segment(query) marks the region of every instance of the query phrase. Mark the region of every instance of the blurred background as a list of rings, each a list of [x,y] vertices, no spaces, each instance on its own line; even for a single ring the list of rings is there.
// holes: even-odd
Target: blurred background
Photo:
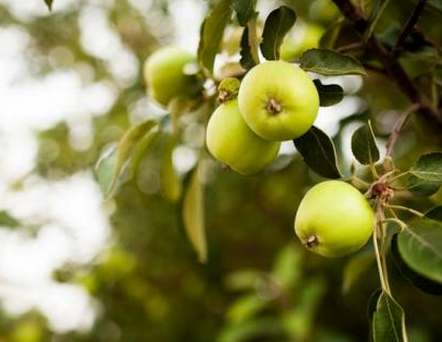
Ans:
[[[161,117],[167,112],[148,99],[142,74],[144,60],[160,46],[174,43],[196,53],[200,25],[212,3],[198,0],[55,0],[52,13],[41,0],[0,0],[0,342],[83,342],[275,341],[353,342],[369,340],[367,305],[369,296],[379,285],[369,245],[353,259],[328,260],[307,253],[294,237],[293,221],[298,203],[307,189],[321,179],[309,171],[290,143],[283,144],[279,156],[265,173],[247,178],[224,170],[208,156],[205,160],[206,222],[209,253],[208,264],[199,264],[183,230],[179,205],[168,202],[162,194],[159,168],[164,141],[159,140],[155,149],[142,161],[137,176],[123,186],[115,198],[105,202],[92,170],[101,153],[117,141],[130,126],[150,117]],[[364,120],[371,118],[381,145],[406,101],[383,77],[372,74],[364,81],[359,77],[324,78],[323,83],[340,83],[346,95],[341,103],[321,110],[316,124],[334,137],[345,171],[351,162],[350,135]],[[260,17],[265,17],[275,6],[285,3],[297,9],[298,21],[283,50],[283,58],[295,60],[304,49],[318,46],[320,37],[340,16],[329,0],[299,1],[260,1]],[[396,297],[406,310],[411,342],[441,342],[442,300],[418,291],[401,278],[392,264],[391,270]],[[411,165],[422,152],[440,149],[440,132],[435,134],[427,124],[416,120],[413,124],[416,129],[407,131],[398,146],[397,156],[399,165]],[[182,128],[182,142],[173,152],[174,165],[184,180],[195,164],[204,133],[202,124],[188,118]],[[239,30],[232,26],[226,32],[225,51],[217,60],[218,69],[227,62],[238,61]],[[387,29],[391,23],[404,21],[413,3],[393,1],[378,27]],[[427,200],[417,199],[418,207],[441,203],[441,192]],[[428,28],[439,38],[441,26]],[[409,63],[410,70],[419,75],[423,72]]]

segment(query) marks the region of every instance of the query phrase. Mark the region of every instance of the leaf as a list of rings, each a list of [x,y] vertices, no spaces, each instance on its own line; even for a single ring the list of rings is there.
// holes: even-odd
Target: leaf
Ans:
[[[318,92],[320,100],[320,106],[324,107],[333,105],[338,103],[342,100],[344,95],[343,92],[343,88],[340,86],[335,84],[329,85],[323,85],[319,79],[314,79],[314,83]]]
[[[403,261],[401,257],[398,249],[397,234],[395,234],[392,239],[391,245],[391,249],[396,265],[403,276],[415,286],[422,291],[435,295],[442,295],[442,285],[422,276],[414,271]]]
[[[5,227],[13,228],[13,229],[17,228],[21,226],[21,222],[10,214],[10,213],[5,210],[1,210],[3,211],[0,211],[0,226]]]
[[[442,182],[442,152],[435,152],[427,154],[421,156],[415,166],[411,170],[411,174],[421,179],[432,182]]]
[[[278,340],[287,341],[287,334],[279,319],[271,316],[265,316],[245,321],[238,324],[228,325],[222,329],[216,341],[219,342],[241,342],[263,340],[263,341]]]
[[[434,194],[440,189],[441,185],[440,183],[434,182],[428,182],[421,179],[413,175],[412,175],[408,178],[407,183],[407,189],[411,192],[416,195],[426,196],[430,196]]]
[[[255,8],[256,4],[256,0],[233,0],[232,5],[232,7],[235,11],[237,15],[238,21],[241,26],[245,27],[250,19],[252,19],[256,14]]]
[[[412,221],[407,228],[398,234],[398,251],[403,261],[414,271],[422,276],[437,282],[442,283],[442,223],[435,220],[425,218]]]
[[[303,53],[301,57],[301,62],[300,67],[305,70],[314,72],[325,75],[343,75],[356,74],[365,76],[367,74],[360,62],[353,57],[341,54],[331,50],[325,49],[310,49]]]
[[[247,70],[251,69],[252,67],[256,65],[251,51],[251,47],[249,43],[249,30],[247,26],[243,31],[241,38],[240,45],[241,49],[240,50],[240,63],[243,68]]]
[[[238,323],[246,321],[251,319],[258,313],[264,309],[269,305],[269,301],[255,293],[251,294],[245,295],[236,300],[229,308],[226,314],[226,319],[231,323]]]
[[[442,221],[442,206],[437,206],[426,213],[425,216],[427,218],[439,221]]]
[[[102,189],[106,198],[108,198],[113,194],[120,177],[123,175],[124,167],[129,162],[136,145],[143,137],[145,135],[157,125],[157,121],[153,120],[147,120],[129,129],[123,136],[114,152],[108,154],[106,158],[100,159],[96,168],[99,179],[101,174],[101,179],[100,184],[102,184]],[[108,172],[112,171],[112,175],[110,179],[108,177]]]
[[[358,254],[350,259],[345,266],[343,274],[342,285],[342,291],[344,294],[349,292],[349,291],[356,283],[367,270],[371,267],[375,260],[375,256],[372,250],[368,251],[364,251]]]
[[[160,177],[162,186],[163,193],[168,200],[172,202],[177,202],[181,195],[182,191],[182,185],[181,180],[173,164],[173,152],[176,146],[178,138],[173,136],[172,135],[167,142],[163,152],[163,159],[161,167]]]
[[[407,340],[405,328],[405,316],[402,308],[391,296],[384,292],[382,292],[377,301],[376,310],[373,315],[373,338],[374,342],[406,342]]]
[[[232,14],[232,7],[231,9],[232,0],[220,0],[205,19],[202,25],[198,50],[198,59],[201,65],[212,75],[215,58],[219,50],[222,40],[225,28]]]
[[[49,10],[52,10],[53,1],[55,0],[44,0],[44,1],[47,6]]]
[[[293,26],[296,20],[296,13],[290,8],[286,6],[281,6],[281,7],[271,12],[265,22],[262,38],[263,40],[260,46],[261,51],[264,57],[268,60],[278,60],[280,55],[280,47],[286,34]]]
[[[338,167],[336,151],[335,147],[332,141],[323,131],[313,125],[310,130],[302,136],[293,140],[295,146],[304,159],[306,163],[313,171],[326,178],[341,178],[342,176]]]
[[[364,41],[365,41],[371,36],[378,21],[382,15],[388,5],[390,1],[391,0],[377,0],[377,1],[371,13],[369,20],[369,25],[365,32],[364,33]]]
[[[369,121],[367,124],[360,127],[355,131],[352,137],[351,142],[351,148],[353,153],[355,157],[361,164],[366,165],[374,165],[378,161],[380,156],[373,130]]]
[[[195,251],[197,252],[199,261],[205,263],[207,259],[207,251],[204,218],[204,198],[203,187],[200,180],[201,166],[201,161],[193,172],[189,185],[184,196],[183,209],[183,220],[186,233]]]
[[[442,67],[440,66],[436,66],[434,70],[433,75],[434,82],[440,86],[442,86]]]
[[[280,287],[285,290],[290,290],[290,288],[298,283],[302,276],[302,269],[303,253],[300,249],[294,248],[292,244],[290,244],[279,252],[274,263],[272,274],[277,281]]]
[[[369,296],[368,303],[367,312],[370,322],[372,322],[374,313],[375,313],[377,305],[379,298],[382,293],[382,291],[381,289],[377,289]]]

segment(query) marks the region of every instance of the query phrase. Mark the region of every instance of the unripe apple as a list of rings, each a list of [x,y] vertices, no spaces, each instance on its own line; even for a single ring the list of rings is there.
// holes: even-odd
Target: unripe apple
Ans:
[[[188,75],[184,72],[186,66],[196,62],[196,58],[187,51],[175,46],[168,46],[160,49],[151,54],[144,64],[144,75],[147,85],[149,94],[155,101],[166,107],[172,99],[179,96],[188,96],[193,95],[199,90],[200,86],[199,81],[195,75]]]
[[[309,190],[301,202],[296,215],[295,224],[295,231],[300,240],[309,250],[326,257],[340,257],[349,254],[358,250],[364,246],[372,233],[374,227],[375,221],[374,213],[367,200],[357,189],[345,182],[332,180],[319,183]]]
[[[271,141],[281,141],[297,138],[306,133],[314,123],[319,107],[319,98],[316,88],[306,72],[297,66],[283,61],[268,61],[253,67],[244,78],[240,87],[238,97],[239,108],[244,119],[253,131],[262,138]]]
[[[254,174],[262,170],[268,164],[272,161],[277,154],[280,146],[280,142],[271,142],[264,140],[258,136],[247,126],[240,113],[238,107],[238,101],[235,99],[222,104],[215,110],[210,119],[207,127],[206,138],[206,144],[209,151],[215,159],[225,164],[237,172],[244,175]]]
[[[301,25],[295,25],[293,32],[293,34],[287,35],[282,44],[280,50],[281,55],[281,59],[287,61],[294,61],[300,57],[302,53],[309,49],[318,48],[319,44],[321,38],[324,33],[324,29],[322,27],[312,23],[306,23]]]

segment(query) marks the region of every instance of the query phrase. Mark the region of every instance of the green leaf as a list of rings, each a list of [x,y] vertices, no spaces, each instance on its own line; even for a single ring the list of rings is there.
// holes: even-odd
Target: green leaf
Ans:
[[[207,262],[207,250],[204,219],[204,193],[200,178],[201,168],[201,162],[194,170],[188,187],[184,196],[183,209],[183,220],[186,233],[195,251],[197,252],[199,261],[203,263]]]
[[[297,284],[302,274],[302,267],[303,253],[300,249],[294,248],[292,244],[290,244],[280,251],[275,260],[272,273],[281,288],[288,290],[293,286]]]
[[[390,1],[391,0],[377,0],[377,1],[370,15],[369,22],[369,26],[364,33],[364,41],[365,41],[371,36],[378,21],[382,15],[388,5]]]
[[[225,279],[225,286],[230,290],[236,291],[253,290],[260,284],[264,282],[264,275],[256,270],[254,269],[240,269],[242,270],[232,272],[228,274],[228,275]]]
[[[342,285],[342,292],[345,294],[349,292],[350,290],[367,270],[372,266],[375,261],[375,256],[372,250],[366,251],[365,250],[350,259],[345,266],[343,274]]]
[[[353,57],[335,52],[327,49],[310,49],[303,53],[301,57],[301,62],[300,67],[306,70],[325,75],[343,75],[356,74],[366,76],[366,71],[360,62]]]
[[[239,24],[243,27],[247,25],[248,21],[253,18],[256,14],[255,8],[256,4],[256,0],[233,0],[232,4],[232,8],[235,10],[238,20]]]
[[[381,289],[377,289],[369,296],[368,303],[367,312],[370,322],[374,321],[373,320],[373,316],[376,310],[377,305],[379,298],[382,293],[382,291]]]
[[[21,226],[21,222],[10,214],[10,213],[4,210],[0,211],[0,226],[4,227],[13,228],[13,229],[17,228]]]
[[[232,7],[231,9],[232,0],[220,0],[205,19],[202,25],[198,50],[198,59],[203,67],[212,75],[215,58],[219,50],[222,40],[225,28],[232,14]]]
[[[163,159],[161,167],[160,176],[162,188],[164,195],[169,201],[173,202],[177,202],[181,196],[182,190],[182,185],[181,180],[173,164],[173,152],[177,144],[178,138],[172,135],[167,142],[163,152]]]
[[[247,70],[251,69],[252,67],[256,65],[251,51],[251,47],[249,43],[249,30],[247,26],[243,31],[241,38],[240,45],[240,63],[243,68]]]
[[[426,181],[433,182],[442,182],[442,152],[435,152],[427,154],[421,156],[415,166],[411,169],[411,173],[415,176]]]
[[[302,136],[293,140],[294,144],[298,151],[302,156],[307,165],[314,171],[325,178],[341,178],[342,176],[338,167],[337,156],[335,147],[331,139],[323,131],[313,125],[310,130]]]
[[[264,57],[268,60],[278,60],[280,55],[280,47],[286,34],[293,26],[296,20],[296,13],[290,8],[286,6],[281,6],[281,7],[271,12],[265,22],[262,38],[263,40],[260,46],[261,51]]]
[[[433,75],[434,82],[440,86],[442,86],[442,67],[440,66],[436,66],[434,70]]]
[[[407,228],[398,234],[398,251],[403,261],[415,272],[427,278],[437,282],[442,283],[442,223],[438,221],[424,218],[412,221]]]
[[[373,315],[373,342],[406,342],[407,340],[405,328],[405,316],[402,308],[391,296],[384,292],[382,292],[378,299],[376,310]]]
[[[403,261],[401,257],[398,249],[397,234],[395,234],[392,239],[391,245],[391,249],[396,265],[403,276],[413,284],[414,286],[423,291],[435,295],[442,295],[442,285],[422,276],[414,271]]]
[[[440,189],[441,185],[440,183],[434,182],[428,182],[417,177],[413,175],[412,175],[408,178],[407,183],[407,189],[411,192],[416,195],[425,196],[430,196],[434,194]]]
[[[437,206],[426,213],[425,216],[427,218],[439,221],[442,221],[442,206]]]
[[[279,319],[272,317],[262,317],[242,322],[238,324],[229,325],[223,328],[216,341],[219,342],[241,342],[263,340],[263,341],[274,340],[278,340],[287,341],[287,334]]]
[[[355,131],[352,137],[351,142],[351,148],[353,153],[355,157],[361,164],[366,165],[374,165],[378,161],[380,156],[378,147],[377,146],[374,134],[370,122],[367,123],[367,124],[360,127]]]
[[[118,178],[122,178],[127,165],[130,161],[136,146],[147,133],[154,128],[157,124],[156,120],[147,120],[131,128],[124,134],[115,151],[107,152],[106,157],[101,159],[98,163],[96,169],[96,173],[103,190],[106,198],[109,198],[115,191],[117,183],[122,181]],[[112,174],[109,180],[109,171]]]
[[[344,95],[343,92],[343,88],[340,86],[335,84],[329,85],[323,85],[319,79],[314,79],[314,83],[318,92],[320,100],[320,106],[324,107],[331,106],[338,103],[342,100]]]
[[[239,297],[229,308],[226,314],[226,318],[229,322],[234,324],[246,321],[252,318],[258,313],[264,309],[268,306],[269,302],[262,297],[254,293]]]
[[[52,10],[53,0],[44,0],[44,1],[47,6],[49,10]]]

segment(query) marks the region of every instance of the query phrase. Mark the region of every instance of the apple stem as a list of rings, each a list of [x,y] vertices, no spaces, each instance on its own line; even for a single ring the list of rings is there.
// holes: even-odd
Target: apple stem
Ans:
[[[307,239],[304,244],[308,248],[312,248],[318,245],[319,244],[318,239],[316,235],[311,235],[307,237]]]
[[[282,112],[283,109],[281,103],[275,99],[271,97],[267,104],[266,108],[267,112],[273,115],[276,115]]]

